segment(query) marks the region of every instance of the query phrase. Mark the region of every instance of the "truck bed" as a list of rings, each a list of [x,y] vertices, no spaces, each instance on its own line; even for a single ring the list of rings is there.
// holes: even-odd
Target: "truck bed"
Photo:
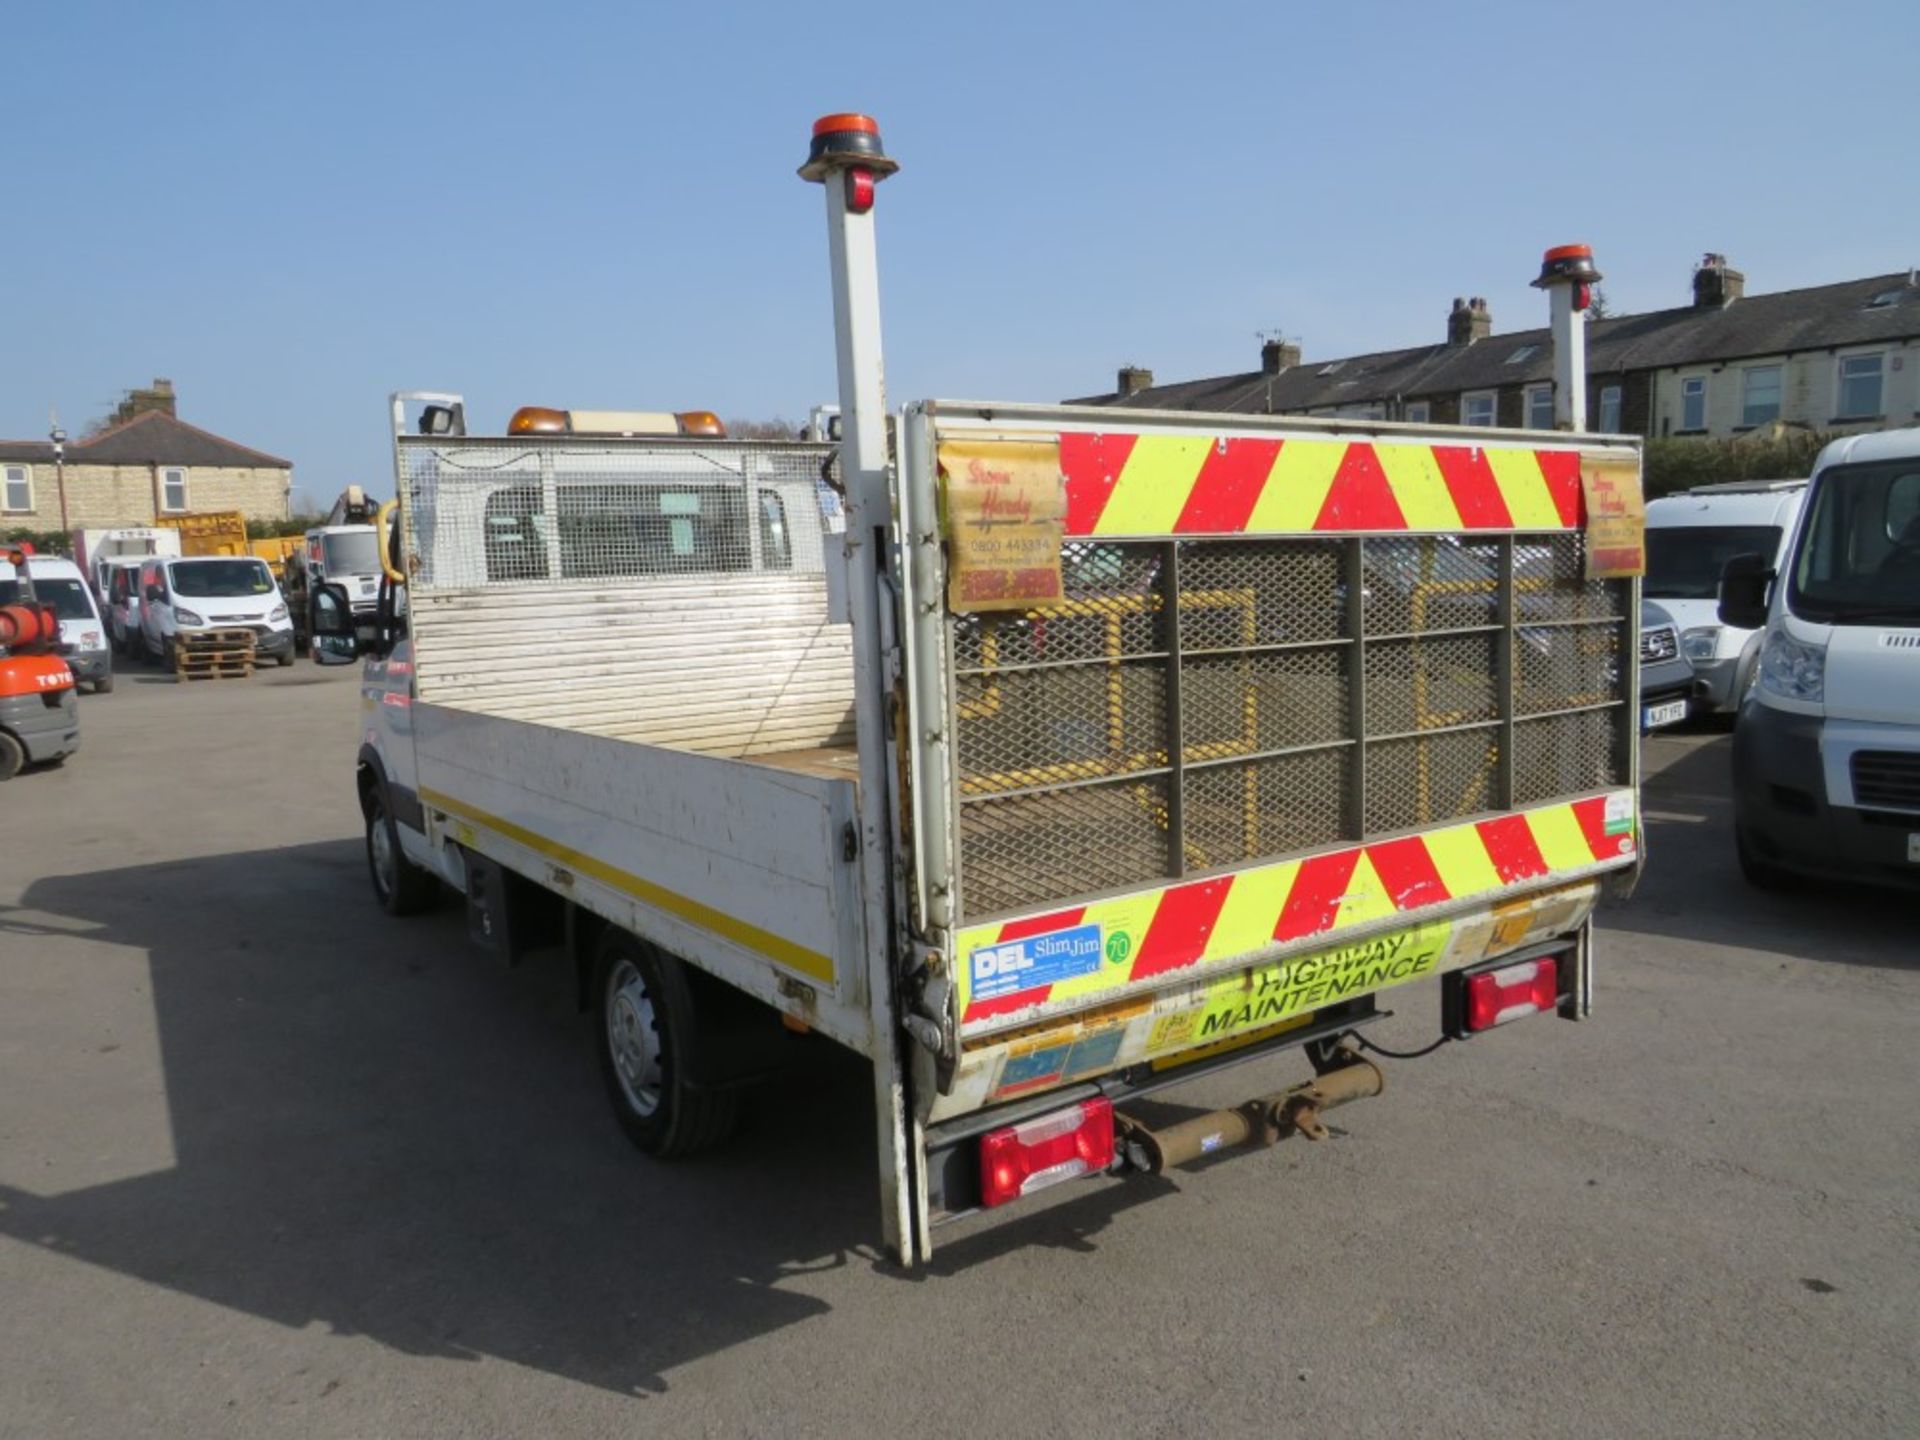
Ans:
[[[823,747],[730,759],[422,701],[413,706],[419,790],[429,821],[459,843],[553,887],[590,909],[766,1000],[790,1009],[797,995],[811,1005],[816,1028],[865,1053],[870,1032],[861,1009],[865,977],[858,964],[861,921],[844,841],[856,816],[852,747]]]

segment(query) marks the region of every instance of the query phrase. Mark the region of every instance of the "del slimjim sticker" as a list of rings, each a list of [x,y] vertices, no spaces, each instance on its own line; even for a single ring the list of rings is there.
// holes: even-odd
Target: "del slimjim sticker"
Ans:
[[[987,999],[1048,986],[1099,971],[1102,954],[1101,926],[1088,924],[974,949],[969,956],[972,999]]]

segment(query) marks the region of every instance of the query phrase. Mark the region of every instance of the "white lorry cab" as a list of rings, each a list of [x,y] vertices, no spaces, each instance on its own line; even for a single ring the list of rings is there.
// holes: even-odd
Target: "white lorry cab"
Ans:
[[[1844,437],[1823,449],[1782,563],[1769,550],[1734,557],[1724,570],[1719,611],[1724,625],[1764,629],[1755,680],[1742,706],[1734,743],[1736,839],[1743,871],[1756,884],[1772,885],[1804,872],[1895,885],[1920,885],[1920,428]]]
[[[77,683],[88,684],[96,694],[113,690],[112,657],[108,631],[83,570],[65,557],[27,554],[24,560],[36,602],[52,607],[59,620],[59,637],[53,649],[66,663]],[[19,602],[22,593],[16,566],[0,557],[0,607]]]
[[[1666,610],[1680,631],[1680,649],[1695,671],[1694,709],[1701,713],[1736,711],[1757,665],[1760,641],[1759,631],[1725,624],[1718,615],[1718,586],[1725,563],[1737,554],[1760,553],[1778,568],[1784,559],[1807,487],[1805,479],[1716,483],[1655,500],[1646,505],[1647,573],[1643,585],[1645,596]]]
[[[510,962],[556,953],[574,971],[614,1115],[641,1149],[672,1158],[723,1139],[744,1086],[791,1073],[810,1046],[840,1045],[871,1069],[882,1235],[903,1264],[929,1256],[939,1226],[1077,1178],[1153,1174],[1230,1148],[1326,1134],[1325,1112],[1382,1089],[1363,1036],[1397,986],[1437,990],[1444,1037],[1466,1039],[1529,1016],[1586,1017],[1593,995],[1592,913],[1603,890],[1630,885],[1639,865],[1638,538],[1592,519],[1586,497],[1638,490],[1639,443],[1563,432],[932,400],[885,409],[874,244],[875,183],[893,170],[870,119],[834,115],[816,126],[804,177],[825,183],[843,422],[838,443],[547,430],[476,434],[458,395],[406,393],[391,401],[397,508],[377,620],[356,620],[340,586],[316,590],[313,653],[324,664],[367,658],[354,766],[374,898],[400,915],[449,890],[465,899],[470,937]],[[1302,1061],[1294,1083],[1173,1125],[1132,1103],[1177,1082],[1283,1053]],[[1549,251],[1558,338],[1577,337],[1591,259]]]

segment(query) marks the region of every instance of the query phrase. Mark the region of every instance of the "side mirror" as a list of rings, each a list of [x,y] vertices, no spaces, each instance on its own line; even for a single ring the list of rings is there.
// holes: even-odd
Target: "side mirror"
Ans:
[[[165,600],[165,592],[159,585],[148,585],[144,591],[144,598],[149,601],[157,602]]]
[[[1718,617],[1723,625],[1748,630],[1764,628],[1768,617],[1769,588],[1776,575],[1767,557],[1756,553],[1745,553],[1731,557],[1724,566],[1719,586]]]
[[[319,665],[346,665],[359,658],[362,652],[362,642],[355,629],[351,606],[343,587],[337,584],[321,584],[313,590],[311,600],[311,654]]]

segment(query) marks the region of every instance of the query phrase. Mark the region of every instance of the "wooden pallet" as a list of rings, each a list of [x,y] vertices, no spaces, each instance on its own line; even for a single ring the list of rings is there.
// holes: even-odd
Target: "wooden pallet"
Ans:
[[[207,631],[177,638],[175,644],[175,675],[177,681],[217,678],[249,678],[256,666],[255,632],[247,629],[224,629]]]

